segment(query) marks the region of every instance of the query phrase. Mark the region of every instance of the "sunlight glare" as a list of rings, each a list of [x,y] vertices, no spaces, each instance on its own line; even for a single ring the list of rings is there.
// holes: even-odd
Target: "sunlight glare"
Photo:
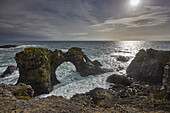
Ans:
[[[130,4],[133,6],[137,6],[140,2],[140,0],[130,0]]]

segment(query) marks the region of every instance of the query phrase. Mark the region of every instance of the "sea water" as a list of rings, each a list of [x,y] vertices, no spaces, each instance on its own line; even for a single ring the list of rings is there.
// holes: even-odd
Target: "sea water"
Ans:
[[[5,45],[10,44],[19,45],[18,47],[14,48],[0,48],[0,75],[4,72],[8,65],[17,65],[15,61],[14,57],[16,53],[22,51],[24,48],[29,47],[41,47],[46,48],[53,51],[56,49],[59,49],[63,51],[63,52],[67,52],[68,49],[72,47],[81,47],[85,54],[92,60],[97,60],[101,62],[103,66],[103,68],[113,69],[115,71],[98,75],[95,76],[91,75],[87,77],[81,77],[77,71],[76,73],[76,69],[73,64],[69,62],[65,62],[59,66],[56,70],[56,76],[57,78],[61,83],[54,86],[52,92],[48,94],[41,95],[38,97],[45,97],[53,95],[58,96],[62,96],[69,99],[70,98],[74,95],[80,93],[84,93],[89,91],[95,88],[106,88],[106,81],[107,77],[113,74],[126,74],[126,70],[131,61],[135,56],[136,53],[141,49],[147,49],[151,48],[159,50],[170,50],[170,42],[152,42],[132,41],[110,42],[77,42],[79,41],[71,42],[59,41],[61,42],[50,41],[52,42],[0,42],[0,45]],[[15,71],[11,76],[3,78],[0,78],[0,83],[11,84],[15,84],[17,81],[19,77],[19,72]],[[123,62],[117,61],[117,57],[119,57],[120,56],[127,56],[131,59],[127,62]],[[117,72],[117,68],[121,66],[125,68],[122,70]]]

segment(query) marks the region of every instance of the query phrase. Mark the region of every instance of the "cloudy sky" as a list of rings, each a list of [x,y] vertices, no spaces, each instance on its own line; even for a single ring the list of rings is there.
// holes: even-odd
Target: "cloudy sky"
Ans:
[[[0,39],[1,41],[5,40],[9,41],[14,40],[43,40],[66,41],[70,40],[74,41],[95,40],[99,41],[104,40],[157,40],[170,40],[170,0],[112,0],[0,0]]]

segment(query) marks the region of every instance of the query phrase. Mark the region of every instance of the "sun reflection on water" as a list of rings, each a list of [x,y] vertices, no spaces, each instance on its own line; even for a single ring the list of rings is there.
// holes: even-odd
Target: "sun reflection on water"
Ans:
[[[145,48],[144,46],[143,46],[145,42],[139,41],[121,41],[117,43],[119,44],[118,45],[122,51],[125,51],[130,52],[135,55],[140,49]]]

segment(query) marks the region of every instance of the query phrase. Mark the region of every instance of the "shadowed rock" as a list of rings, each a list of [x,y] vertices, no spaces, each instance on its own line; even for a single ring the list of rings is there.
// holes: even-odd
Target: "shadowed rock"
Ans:
[[[134,82],[123,75],[118,75],[114,74],[114,75],[109,76],[106,81],[107,82],[116,84],[125,86],[129,86]]]
[[[127,72],[128,76],[133,78],[138,81],[149,84],[162,84],[162,80],[164,72],[164,68],[166,65],[170,60],[170,51],[165,51],[149,49],[147,51],[143,50],[140,50],[137,54],[136,56],[127,69]]]
[[[0,48],[11,48],[18,47],[18,45],[4,45],[0,46]]]
[[[91,91],[86,93],[86,95],[91,97],[93,102],[94,102],[95,105],[102,107],[108,108],[113,106],[114,100],[113,101],[114,97],[113,99],[113,93],[109,90],[104,89],[100,88],[96,88],[92,90]]]
[[[23,83],[31,85],[32,87],[35,91],[35,96],[38,95],[46,93],[49,93],[51,90],[52,92],[52,87],[55,84],[60,83],[57,79],[53,79],[53,81],[52,81],[51,77],[54,77],[49,75],[51,75],[51,59],[52,51],[48,50],[49,49],[39,48],[25,48],[24,51],[20,52],[16,54],[15,59],[17,63],[17,67],[19,68],[19,72],[20,74],[19,79],[17,84],[19,83]],[[53,75],[53,72],[52,73]],[[53,85],[52,84],[53,82]]]
[[[116,61],[127,62],[131,59],[127,56],[120,56],[116,59],[118,60]]]
[[[1,88],[0,93],[0,94],[4,94],[2,95],[9,97],[13,97],[13,95],[17,97],[18,96],[22,96],[33,97],[34,93],[34,91],[30,85],[27,85],[23,83],[19,83],[18,85],[14,85],[10,84],[6,85],[7,84],[0,84],[0,90]]]
[[[12,65],[10,66],[8,66],[6,70],[4,72],[0,77],[5,77],[10,76],[13,72],[17,70],[17,67]]]
[[[60,83],[57,79],[56,76],[55,72],[58,66],[59,66],[64,62],[68,62],[68,61],[74,64],[76,68],[77,72],[79,72],[81,76],[85,77],[89,75],[94,75],[103,73],[108,72],[113,70],[103,69],[100,66],[102,65],[97,61],[91,61],[83,52],[81,48],[75,47],[74,47],[70,49],[65,53],[64,53],[60,50],[51,51],[47,49],[41,48],[36,48],[32,47],[30,48],[25,48],[24,51],[22,51],[16,54],[15,59],[17,63],[17,65],[19,69],[20,76],[18,82],[19,84],[20,82],[25,83],[31,85],[35,91],[35,95],[38,95],[48,93],[52,91],[52,86],[57,84]]]

